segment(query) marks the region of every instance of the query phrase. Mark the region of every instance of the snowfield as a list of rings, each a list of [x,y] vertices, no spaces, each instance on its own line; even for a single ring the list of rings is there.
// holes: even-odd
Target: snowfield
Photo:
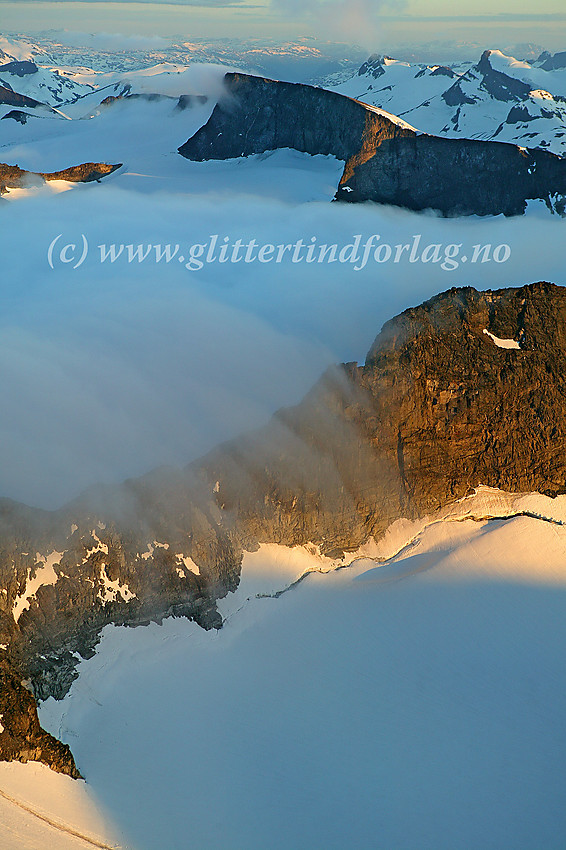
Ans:
[[[221,850],[272,850],[377,846],[405,850],[561,848],[566,818],[563,805],[565,791],[563,718],[566,707],[566,624],[563,616],[566,588],[566,500],[532,495],[512,496],[482,487],[475,495],[418,524],[396,522],[382,542],[354,555],[349,568],[322,558],[313,550],[270,546],[245,557],[242,587],[224,602],[225,628],[211,634],[182,619],[136,629],[106,627],[96,657],[79,665],[80,675],[64,702],[46,701],[41,710],[42,723],[71,744],[92,793],[137,850],[185,850],[189,834],[192,846]],[[310,575],[280,594],[307,570]]]
[[[123,835],[110,824],[110,815],[102,812],[89,787],[83,782],[55,773],[42,764],[0,763],[0,839],[2,850],[35,850],[48,847],[52,850],[87,850],[94,847],[100,850],[128,849]]]
[[[36,553],[35,575],[32,579],[28,573],[28,579],[23,593],[16,598],[12,613],[15,621],[17,622],[22,613],[29,608],[30,601],[35,595],[39,588],[46,585],[54,585],[59,578],[53,566],[60,564],[63,553],[54,551],[47,556],[43,556],[39,553]]]

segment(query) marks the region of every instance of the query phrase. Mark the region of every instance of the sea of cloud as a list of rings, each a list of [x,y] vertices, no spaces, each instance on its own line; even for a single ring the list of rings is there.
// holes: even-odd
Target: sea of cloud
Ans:
[[[87,160],[125,163],[120,171],[98,184],[58,186],[60,193],[27,190],[1,202],[2,272],[0,323],[0,437],[3,449],[0,495],[47,507],[56,507],[95,483],[120,481],[163,464],[184,464],[226,439],[265,422],[278,407],[296,403],[330,363],[363,359],[385,319],[452,286],[470,285],[481,289],[521,285],[542,279],[566,284],[562,252],[564,222],[538,204],[525,217],[445,219],[389,207],[330,203],[343,165],[334,159],[283,151],[239,161],[193,163],[179,156],[176,149],[209,117],[212,101],[179,111],[175,99],[121,101],[78,121],[31,119],[26,126],[3,121],[3,159],[26,168],[49,171]],[[257,245],[335,244],[344,261],[299,262],[287,251],[281,262],[211,262],[192,270],[182,261],[192,245],[207,245],[215,235],[219,243],[256,240]],[[220,69],[194,68],[192,91],[218,92]],[[154,247],[142,263],[135,256],[137,246],[179,246],[173,261],[156,263]],[[76,245],[77,257],[86,239],[90,250],[81,265],[61,261],[64,245]],[[369,252],[365,265],[348,259],[358,238],[361,250],[370,236],[379,253]],[[116,262],[101,262],[100,245],[126,245]],[[471,263],[475,245],[492,245],[490,261]],[[397,245],[413,245],[418,238],[419,251],[403,251],[396,264]],[[457,262],[444,262],[448,253],[457,250]],[[499,263],[492,258],[495,246],[510,246],[499,251]],[[48,248],[58,240],[49,266]]]

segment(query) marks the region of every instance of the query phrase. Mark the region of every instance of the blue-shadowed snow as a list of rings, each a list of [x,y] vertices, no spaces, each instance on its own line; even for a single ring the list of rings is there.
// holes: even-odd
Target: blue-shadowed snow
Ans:
[[[563,717],[566,706],[566,626],[563,615],[566,592],[566,551],[565,502],[536,495],[512,496],[482,487],[476,495],[419,524],[397,523],[376,550],[389,559],[378,562],[359,552],[349,568],[320,573],[331,567],[312,551],[270,547],[244,559],[245,593],[224,603],[231,609],[221,632],[204,633],[197,625],[178,619],[138,629],[106,627],[96,657],[79,665],[80,675],[62,704],[49,700],[40,711],[43,723],[70,743],[93,792],[125,831],[136,850],[185,850],[188,834],[194,847],[293,850],[374,846],[378,834],[380,846],[402,850],[452,850],[457,847],[529,850],[536,846],[559,849],[564,826]],[[283,589],[306,568],[316,571],[277,598],[264,596],[267,587]]]

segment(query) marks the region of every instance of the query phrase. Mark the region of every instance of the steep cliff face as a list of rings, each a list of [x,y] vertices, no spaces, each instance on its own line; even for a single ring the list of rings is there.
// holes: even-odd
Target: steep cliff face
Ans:
[[[218,481],[216,497],[223,510],[235,517],[235,528],[254,539],[292,544],[312,541],[329,553],[358,546],[370,536],[379,536],[396,518],[423,516],[483,484],[511,491],[540,491],[553,496],[566,491],[566,464],[561,447],[566,436],[566,289],[543,283],[527,287],[480,293],[473,289],[451,290],[387,323],[374,343],[363,367],[349,366],[329,372],[297,408],[280,412],[262,434],[224,446],[199,465],[210,483]]]
[[[184,157],[195,160],[222,159],[244,156],[287,147],[311,154],[333,155],[346,161],[372,154],[381,141],[399,136],[415,136],[415,131],[403,122],[381,111],[372,109],[359,102],[330,91],[306,85],[280,82],[242,74],[225,74],[226,96],[215,108],[207,124],[182,146],[178,150]]]
[[[33,510],[4,499],[0,506],[0,640],[3,667],[15,677],[29,679],[37,697],[63,696],[73,680],[77,656],[90,657],[105,623],[136,625],[172,615],[191,617],[206,629],[222,626],[215,600],[238,585],[243,550],[254,550],[260,543],[317,544],[324,553],[336,556],[382,534],[395,519],[423,517],[483,484],[509,491],[539,491],[553,496],[566,491],[566,289],[545,282],[516,289],[481,292],[471,288],[450,290],[386,323],[372,346],[363,366],[348,364],[329,371],[298,406],[280,411],[266,427],[222,446],[183,471],[164,469],[115,489],[94,491],[55,513]],[[31,751],[22,730],[21,753]],[[27,712],[28,691],[19,693]],[[19,752],[13,739],[9,753]]]
[[[38,101],[32,98],[19,94],[8,87],[0,84],[0,104],[6,105],[35,108],[36,106],[45,106]]]
[[[241,74],[226,74],[226,96],[215,108],[207,124],[178,149],[182,155],[192,160],[227,159],[288,147],[311,154],[333,155],[346,162],[336,196],[337,200],[357,202],[370,200],[419,210],[433,208],[447,215],[521,214],[525,211],[527,199],[543,199],[553,209],[563,214],[566,191],[566,160],[542,150],[527,150],[511,144],[442,138],[419,133],[404,122],[387,113],[337,93],[304,85],[284,83]]]
[[[70,748],[43,730],[39,723],[34,696],[5,665],[0,664],[0,759],[7,761],[37,761],[45,763],[57,772],[66,774],[74,778],[80,778],[80,774],[76,767]]]
[[[403,206],[416,211],[432,208],[448,215],[516,215],[524,213],[528,199],[543,199],[552,210],[564,215],[566,190],[566,160],[544,151],[520,148],[509,144],[471,140],[451,139],[423,135],[383,141],[375,155],[358,164],[347,179],[342,179],[336,198],[348,202],[372,201]]]

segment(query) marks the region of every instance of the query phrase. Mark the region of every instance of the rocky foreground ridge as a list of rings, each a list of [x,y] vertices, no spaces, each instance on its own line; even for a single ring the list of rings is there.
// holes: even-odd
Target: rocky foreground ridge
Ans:
[[[39,185],[47,181],[62,180],[73,182],[90,182],[97,181],[117,170],[122,164],[93,163],[89,162],[70,167],[60,171],[47,173],[33,172],[24,170],[15,165],[0,163],[0,194],[5,193],[8,189],[17,188],[27,188]]]
[[[332,155],[346,162],[335,200],[351,202],[371,201],[400,206],[413,210],[435,209],[446,215],[508,215],[523,214],[528,199],[543,199],[552,210],[564,214],[566,190],[566,159],[541,149],[529,149],[506,143],[436,137],[418,131],[394,116],[341,94],[312,86],[274,81],[239,73],[228,73],[225,77],[226,95],[216,106],[207,124],[178,149],[181,154],[191,160],[225,159],[251,155],[288,147],[311,154]]]
[[[553,496],[566,491],[566,289],[545,282],[519,288],[480,292],[472,288],[452,289],[387,322],[371,347],[364,365],[347,364],[328,371],[299,405],[279,411],[265,427],[228,443],[182,470],[163,469],[115,488],[93,490],[56,512],[40,511],[6,500],[0,501],[0,754],[1,758],[40,759],[75,776],[71,754],[39,729],[30,691],[38,698],[63,697],[72,682],[78,659],[92,656],[101,628],[107,623],[137,625],[172,615],[189,617],[207,629],[223,626],[215,601],[238,586],[243,552],[268,541],[290,546],[311,543],[335,557],[381,535],[396,518],[425,516],[483,484],[514,492],[537,491]]]

